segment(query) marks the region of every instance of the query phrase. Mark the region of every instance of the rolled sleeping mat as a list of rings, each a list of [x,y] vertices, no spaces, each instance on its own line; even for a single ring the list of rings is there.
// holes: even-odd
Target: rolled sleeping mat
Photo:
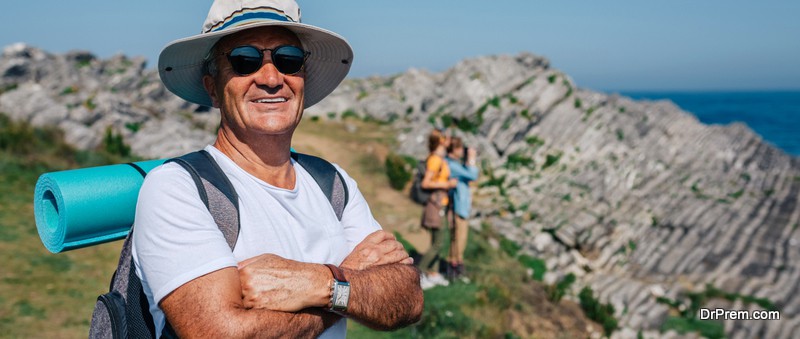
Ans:
[[[165,162],[166,159],[139,162],[61,171],[42,174],[36,183],[34,197],[34,211],[37,228],[41,241],[48,250],[54,253],[95,245],[124,238],[133,224],[138,194],[146,173]]]

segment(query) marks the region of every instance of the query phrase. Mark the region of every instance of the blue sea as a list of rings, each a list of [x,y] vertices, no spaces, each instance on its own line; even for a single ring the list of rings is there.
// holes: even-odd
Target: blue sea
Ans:
[[[657,100],[664,99],[670,99],[684,110],[693,114],[702,122],[708,124],[727,124],[733,122],[743,122],[762,137],[766,141],[776,146],[791,155],[800,156],[800,91],[723,92],[634,92],[620,92],[621,95],[637,99]]]

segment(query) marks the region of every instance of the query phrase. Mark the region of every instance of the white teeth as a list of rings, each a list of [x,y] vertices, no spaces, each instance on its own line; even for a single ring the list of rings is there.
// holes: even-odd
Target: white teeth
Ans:
[[[255,101],[258,103],[273,103],[286,102],[286,99],[284,98],[269,98],[265,99],[261,99]]]

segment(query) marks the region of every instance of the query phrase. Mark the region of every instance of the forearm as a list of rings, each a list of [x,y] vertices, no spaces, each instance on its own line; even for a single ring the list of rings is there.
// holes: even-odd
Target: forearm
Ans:
[[[374,267],[363,270],[345,270],[345,274],[351,285],[351,294],[347,312],[348,317],[376,330],[390,330],[406,326],[415,323],[420,319],[423,308],[423,296],[419,281],[419,271],[413,265],[397,264],[389,264]]]
[[[262,338],[304,338],[317,337],[342,317],[319,309],[309,309],[293,313],[267,310],[263,309],[239,309],[226,327],[227,332],[215,337],[228,338],[251,338],[255,337]]]
[[[244,306],[237,269],[232,267],[219,270],[197,278],[183,285],[164,298],[159,304],[176,333],[183,338],[205,337],[224,338],[259,337],[316,337],[341,318],[337,315],[317,309],[304,310],[296,313],[269,310],[262,308],[248,308]]]
[[[472,165],[467,165],[465,166],[459,163],[450,166],[451,173],[451,177],[459,179],[461,181],[476,181],[479,174],[479,170],[476,166]]]
[[[447,189],[451,188],[449,182],[445,181],[446,182],[435,182],[431,180],[431,181],[426,182],[424,181],[420,183],[421,188],[428,190]]]
[[[465,178],[469,181],[473,181],[477,180],[479,174],[479,170],[476,166],[472,165],[468,165],[467,170],[467,175]]]
[[[226,310],[220,309],[215,321],[194,321],[190,319],[188,323],[181,323],[179,319],[174,319],[167,317],[180,338],[205,337],[232,338],[252,338],[317,337],[342,317],[338,315],[318,309],[309,309],[294,313],[268,310],[264,309],[247,309],[239,305],[233,305]]]

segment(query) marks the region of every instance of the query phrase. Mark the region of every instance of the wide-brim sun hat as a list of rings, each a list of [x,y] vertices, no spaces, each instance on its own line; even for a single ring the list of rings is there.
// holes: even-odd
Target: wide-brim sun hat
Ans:
[[[311,52],[304,65],[305,81],[304,107],[310,107],[323,99],[335,89],[348,74],[353,58],[352,48],[344,38],[333,32],[300,22],[300,8],[294,0],[216,0],[212,4],[200,34],[171,42],[161,51],[158,61],[158,68],[161,79],[168,90],[187,101],[206,106],[212,106],[212,101],[203,85],[204,64],[211,49],[221,38],[237,32],[257,27],[272,26],[284,27],[298,36],[304,50]]]

